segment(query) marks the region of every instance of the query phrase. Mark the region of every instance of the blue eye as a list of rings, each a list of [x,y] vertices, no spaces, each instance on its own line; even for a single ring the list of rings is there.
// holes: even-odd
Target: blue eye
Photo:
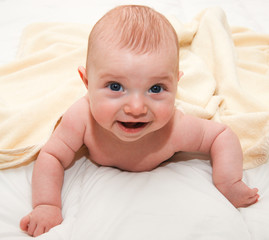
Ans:
[[[149,92],[154,93],[159,93],[163,91],[163,87],[159,85],[155,85],[151,87],[149,91]]]
[[[121,84],[114,82],[112,83],[111,83],[107,86],[111,89],[109,90],[116,91],[123,91],[123,86],[122,88]]]

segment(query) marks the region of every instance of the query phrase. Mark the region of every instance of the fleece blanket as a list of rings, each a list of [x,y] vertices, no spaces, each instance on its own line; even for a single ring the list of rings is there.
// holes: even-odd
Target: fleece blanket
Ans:
[[[178,35],[181,48],[180,53],[180,70],[184,72],[184,77],[179,81],[176,105],[181,107],[185,113],[227,124],[235,131],[239,138],[243,149],[244,157],[244,168],[253,168],[267,161],[269,151],[269,36],[258,34],[241,27],[230,27],[222,10],[217,8],[203,10],[191,23],[184,24],[175,18],[169,18]],[[36,23],[27,27],[24,31],[16,60],[0,68],[0,169],[23,165],[35,159],[40,149],[48,139],[63,114],[70,105],[87,92],[77,72],[77,67],[86,63],[87,40],[91,27],[90,25],[63,23]]]

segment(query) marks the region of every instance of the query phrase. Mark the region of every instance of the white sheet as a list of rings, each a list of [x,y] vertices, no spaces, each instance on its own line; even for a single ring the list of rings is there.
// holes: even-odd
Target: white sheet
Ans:
[[[244,179],[251,186],[259,187],[261,197],[258,203],[245,209],[236,209],[216,190],[211,180],[211,167],[208,161],[195,159],[182,162],[175,161],[182,158],[182,154],[178,154],[173,161],[151,172],[137,173],[127,173],[116,169],[96,166],[83,157],[73,167],[66,171],[65,182],[62,190],[64,222],[37,239],[95,239],[155,239],[210,239],[214,240],[223,239],[253,239],[262,240],[269,239],[269,180],[268,176],[269,164],[264,165],[244,172]],[[32,0],[0,0],[0,65],[12,61],[15,57],[22,30],[29,23],[42,21],[92,23],[99,19],[106,11],[118,4],[137,3],[152,6],[157,10],[167,15],[173,15],[184,22],[188,22],[199,12],[204,8],[217,5],[223,8],[227,15],[230,25],[238,25],[247,27],[262,33],[269,33],[269,1],[265,0],[168,0],[131,1],[101,0],[97,2],[90,0],[48,0],[43,2]],[[15,240],[31,239],[19,230],[19,219],[31,210],[31,181],[33,163],[24,167],[0,171],[0,188],[1,192],[0,205],[0,239]]]

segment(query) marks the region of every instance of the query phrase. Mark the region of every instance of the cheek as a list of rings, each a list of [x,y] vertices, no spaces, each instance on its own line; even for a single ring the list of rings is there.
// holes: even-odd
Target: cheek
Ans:
[[[174,108],[174,103],[173,101],[169,101],[167,102],[161,103],[156,106],[155,111],[155,116],[157,116],[158,121],[163,123],[164,124],[165,124],[170,120],[173,115],[175,107]]]
[[[94,118],[99,124],[106,124],[112,121],[113,121],[115,115],[117,111],[117,109],[113,101],[108,101],[104,99],[95,98],[90,100],[91,111]]]

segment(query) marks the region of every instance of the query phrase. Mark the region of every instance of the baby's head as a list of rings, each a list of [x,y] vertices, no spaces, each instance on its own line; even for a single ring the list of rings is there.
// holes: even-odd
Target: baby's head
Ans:
[[[90,66],[95,57],[99,52],[99,47],[113,48],[128,49],[134,54],[140,54],[151,53],[162,50],[169,46],[174,48],[176,70],[178,73],[179,49],[177,34],[168,20],[163,15],[148,7],[136,5],[122,5],[111,10],[98,21],[93,28],[89,36],[87,60],[86,69],[90,68]]]
[[[162,128],[172,119],[174,112],[174,104],[179,76],[179,49],[177,36],[172,26],[164,16],[148,7],[132,5],[130,6],[120,6],[113,9],[97,22],[92,31],[89,37],[88,54],[87,58],[86,69],[81,67],[79,71],[84,83],[88,89],[88,97],[92,115],[96,122],[105,129],[113,133],[121,139],[125,141],[134,140]]]

